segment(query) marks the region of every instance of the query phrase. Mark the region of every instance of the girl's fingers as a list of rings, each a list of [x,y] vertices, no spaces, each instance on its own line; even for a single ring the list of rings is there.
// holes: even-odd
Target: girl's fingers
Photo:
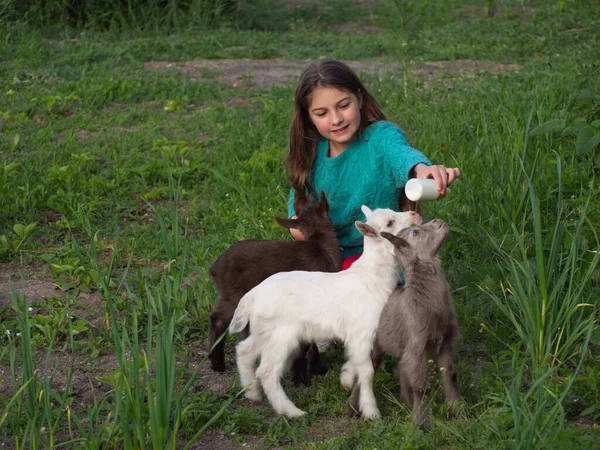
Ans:
[[[442,192],[442,187],[443,189],[442,182],[440,172],[438,168],[438,166],[430,166],[428,171],[427,178],[431,178],[435,181],[436,187],[439,192]]]
[[[457,168],[448,168],[450,169],[446,169],[448,174],[448,185],[449,185],[457,179],[460,175],[460,170]]]
[[[431,178],[436,182],[436,187],[442,196],[445,195],[447,186],[451,184],[454,181],[460,176],[460,172],[459,168],[447,168],[442,165],[438,165],[434,166],[430,166],[427,171],[421,175],[427,178]]]
[[[434,166],[437,173],[437,178],[434,174],[434,178],[436,181],[436,185],[439,191],[443,196],[445,193],[445,191],[448,184],[448,175],[447,170],[444,166],[440,165],[441,166]]]

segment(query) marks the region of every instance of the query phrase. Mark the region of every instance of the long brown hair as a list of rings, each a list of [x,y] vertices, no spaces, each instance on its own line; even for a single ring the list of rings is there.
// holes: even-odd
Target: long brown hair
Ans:
[[[308,178],[316,153],[316,147],[321,136],[311,120],[308,111],[312,98],[313,91],[318,87],[336,88],[354,94],[361,102],[361,122],[358,130],[360,134],[369,124],[387,119],[376,100],[369,93],[353,70],[341,61],[321,59],[310,64],[301,76],[299,84],[296,90],[293,114],[290,129],[289,149],[285,162],[288,177],[295,192],[294,207],[296,214],[308,200],[306,193],[307,189],[311,190]]]

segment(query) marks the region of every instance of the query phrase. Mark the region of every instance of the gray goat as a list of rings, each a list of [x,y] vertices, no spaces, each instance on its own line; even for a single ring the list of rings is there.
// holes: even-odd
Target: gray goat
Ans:
[[[448,225],[437,218],[423,225],[403,229],[395,236],[385,232],[380,234],[394,244],[396,257],[404,270],[405,285],[396,289],[383,309],[378,326],[376,341],[372,355],[373,364],[377,370],[385,353],[400,358],[396,374],[399,378],[402,398],[412,410],[413,421],[425,430],[430,419],[430,405],[428,376],[429,372],[428,361],[433,360],[441,373],[446,399],[452,413],[456,413],[456,408],[462,400],[457,388],[457,373],[454,357],[453,344],[459,336],[459,328],[455,315],[449,286],[443,272],[438,251],[448,235]],[[348,413],[352,416],[358,409],[359,389],[354,382]]]

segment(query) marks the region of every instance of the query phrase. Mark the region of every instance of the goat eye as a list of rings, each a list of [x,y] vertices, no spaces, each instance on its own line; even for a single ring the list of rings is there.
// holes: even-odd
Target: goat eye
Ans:
[[[390,228],[394,225],[395,221],[393,220],[389,220],[387,224],[387,227]]]
[[[413,230],[413,236],[417,236],[419,234],[419,230],[418,229],[414,229],[416,230]]]

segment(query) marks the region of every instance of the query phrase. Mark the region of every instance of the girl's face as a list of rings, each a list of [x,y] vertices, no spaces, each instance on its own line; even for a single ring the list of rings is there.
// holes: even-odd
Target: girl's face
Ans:
[[[321,135],[329,141],[330,147],[330,157],[335,157],[344,151],[353,141],[356,138],[361,121],[360,106],[361,108],[360,99],[355,95],[350,92],[331,87],[317,87],[312,93],[312,97],[308,109],[309,117]]]

